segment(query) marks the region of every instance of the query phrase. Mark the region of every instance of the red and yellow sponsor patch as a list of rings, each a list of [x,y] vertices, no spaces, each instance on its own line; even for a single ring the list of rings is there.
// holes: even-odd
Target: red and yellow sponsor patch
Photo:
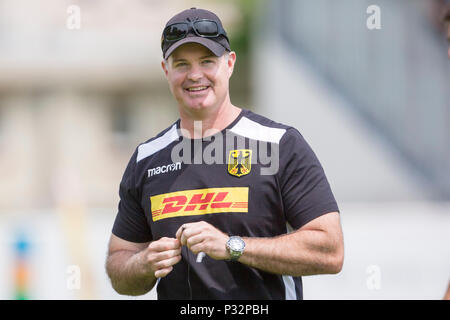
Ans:
[[[208,214],[226,212],[248,212],[248,187],[230,187],[228,188],[212,188],[191,190],[187,190],[157,195],[150,197],[152,216],[153,221],[157,221],[162,219],[176,217]]]

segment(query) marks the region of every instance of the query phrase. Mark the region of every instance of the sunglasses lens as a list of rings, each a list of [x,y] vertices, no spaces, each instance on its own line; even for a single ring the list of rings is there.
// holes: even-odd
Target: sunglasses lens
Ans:
[[[181,24],[174,24],[166,28],[165,33],[165,39],[168,41],[172,41],[180,39],[186,35],[188,30],[188,25],[183,23],[179,23]]]
[[[194,27],[199,34],[206,37],[215,37],[219,35],[219,29],[217,24],[213,21],[196,21],[198,22],[194,22]]]

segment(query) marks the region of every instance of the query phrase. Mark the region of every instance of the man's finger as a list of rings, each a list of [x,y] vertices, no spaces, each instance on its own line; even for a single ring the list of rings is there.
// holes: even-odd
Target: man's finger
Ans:
[[[190,248],[195,245],[204,241],[204,235],[201,233],[190,236],[186,240],[186,245],[189,249]]]
[[[179,240],[181,243],[182,235],[185,230],[191,227],[196,225],[196,223],[188,223],[181,225],[179,229],[177,230],[175,238]]]
[[[192,228],[186,229],[184,231],[181,236],[181,240],[180,241],[182,245],[188,245],[187,243],[188,239],[201,234],[203,230],[199,228],[193,227]]]
[[[173,269],[173,268],[171,265],[170,267],[157,270],[154,275],[155,275],[156,278],[161,278],[167,276],[167,274],[169,274]]]
[[[154,241],[149,244],[149,248],[153,250],[161,252],[162,251],[166,251],[180,248],[181,244],[179,240],[174,238],[161,238],[160,240]]]
[[[181,241],[181,235],[185,228],[185,225],[182,225],[177,231],[175,237],[177,239],[180,241]]]
[[[156,263],[155,266],[156,268],[160,269],[164,269],[172,266],[176,264],[181,261],[181,255],[177,255],[179,256],[175,256],[168,259],[162,260]]]
[[[194,245],[189,248],[191,252],[193,252],[195,254],[199,254],[203,252],[205,252],[205,242],[201,242]]]
[[[189,230],[189,232],[196,230],[194,233],[194,234],[199,232],[207,226],[210,226],[210,224],[204,221],[200,221],[198,222],[186,223],[180,226],[176,233],[175,238],[181,240],[182,234]],[[193,235],[190,233],[188,233],[188,236]]]
[[[181,255],[181,247],[177,249],[168,250],[166,251],[162,251],[156,254],[156,261],[160,261],[171,258],[176,256]]]

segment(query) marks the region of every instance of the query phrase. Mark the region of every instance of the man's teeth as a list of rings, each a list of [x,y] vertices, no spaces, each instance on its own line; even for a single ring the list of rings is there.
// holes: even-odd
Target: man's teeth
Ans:
[[[205,86],[205,87],[188,88],[187,90],[190,91],[199,91],[209,88]]]

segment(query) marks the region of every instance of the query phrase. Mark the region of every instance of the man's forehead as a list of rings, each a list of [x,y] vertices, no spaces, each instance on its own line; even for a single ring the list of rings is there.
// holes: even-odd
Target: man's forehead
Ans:
[[[177,48],[171,55],[173,61],[182,60],[190,58],[198,58],[213,57],[217,57],[214,53],[204,46],[196,43],[186,43]]]

